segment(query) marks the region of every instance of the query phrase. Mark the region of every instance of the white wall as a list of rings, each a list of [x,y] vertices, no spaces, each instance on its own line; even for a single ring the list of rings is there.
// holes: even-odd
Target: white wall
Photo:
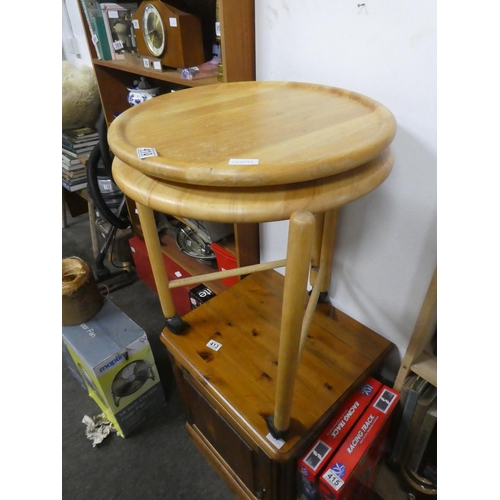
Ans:
[[[376,0],[364,0],[364,7],[357,7],[363,0],[256,0],[256,59],[258,80],[306,81],[346,88],[368,95],[386,105],[394,114],[398,123],[398,131],[393,144],[396,165],[386,182],[369,195],[341,209],[330,292],[332,304],[395,343],[400,353],[391,359],[385,374],[389,377],[393,376],[407,345],[436,262],[436,6],[435,0]],[[285,256],[287,226],[286,222],[261,225],[261,248],[262,262]],[[74,33],[82,53],[80,57],[67,56],[73,64],[90,63],[75,0],[65,0]]]
[[[91,66],[91,59],[85,38],[84,30],[78,8],[78,4],[79,0],[62,0],[62,57],[78,68],[83,65]]]
[[[395,164],[389,179],[371,194],[341,209],[329,297],[335,306],[395,343],[403,356],[436,263],[436,217],[436,5],[434,0],[405,1],[393,0],[364,1],[364,7],[356,6],[364,0],[343,1],[339,0],[256,0],[256,55],[258,80],[279,80],[311,82],[345,88],[365,94],[386,105],[394,114],[398,123],[398,131],[393,146]],[[261,226],[261,253],[263,262],[281,258],[286,250],[287,223],[274,223]],[[385,375],[393,377],[400,360],[395,355],[388,364]]]

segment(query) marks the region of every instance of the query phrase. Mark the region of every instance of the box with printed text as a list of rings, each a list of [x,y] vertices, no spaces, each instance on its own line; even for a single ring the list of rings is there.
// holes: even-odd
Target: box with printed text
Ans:
[[[327,500],[365,500],[372,488],[376,478],[378,464],[386,449],[387,436],[395,409],[400,396],[398,392],[384,385],[352,429],[325,469],[320,478],[320,499]]]
[[[151,348],[145,332],[116,306],[107,299],[99,312],[87,322],[72,326],[62,326],[63,342],[91,396],[112,423],[120,436],[125,437],[136,427],[162,408],[166,404],[163,390]]]
[[[322,471],[345,437],[382,386],[383,384],[370,376],[345,402],[317,439],[298,462],[297,487],[297,500],[316,500],[319,496],[319,478]]]

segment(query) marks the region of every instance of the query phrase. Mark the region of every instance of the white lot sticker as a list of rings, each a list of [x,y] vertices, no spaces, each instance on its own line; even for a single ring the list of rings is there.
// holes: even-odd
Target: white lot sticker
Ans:
[[[218,351],[222,346],[223,345],[219,343],[214,340],[210,340],[206,345],[208,347],[214,350],[214,351]]]
[[[277,439],[273,437],[271,433],[268,433],[266,437],[277,449],[280,449],[285,443],[286,442],[282,439]]]
[[[138,157],[141,159],[148,158],[146,157],[158,156],[157,151],[153,148],[138,148],[136,149]]]
[[[329,469],[323,476],[323,478],[329,482],[336,491],[337,491],[343,486],[344,482],[340,477],[339,478],[332,469]]]
[[[255,165],[259,164],[259,160],[257,159],[230,159],[228,163],[230,165]]]

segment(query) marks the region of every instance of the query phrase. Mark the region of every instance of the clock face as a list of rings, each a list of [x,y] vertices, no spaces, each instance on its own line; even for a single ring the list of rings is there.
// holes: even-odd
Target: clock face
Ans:
[[[163,21],[155,5],[147,4],[143,12],[142,21],[142,30],[145,42],[150,52],[156,57],[161,56],[165,48],[166,36]]]

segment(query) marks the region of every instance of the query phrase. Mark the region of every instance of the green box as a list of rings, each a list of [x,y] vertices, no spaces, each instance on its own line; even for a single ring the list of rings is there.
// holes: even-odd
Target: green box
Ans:
[[[166,403],[158,372],[146,333],[133,321],[111,302],[107,300],[99,312],[93,318],[79,325],[62,327],[63,341],[86,385],[90,395],[113,424],[120,436],[125,437],[136,427],[162,408]]]

